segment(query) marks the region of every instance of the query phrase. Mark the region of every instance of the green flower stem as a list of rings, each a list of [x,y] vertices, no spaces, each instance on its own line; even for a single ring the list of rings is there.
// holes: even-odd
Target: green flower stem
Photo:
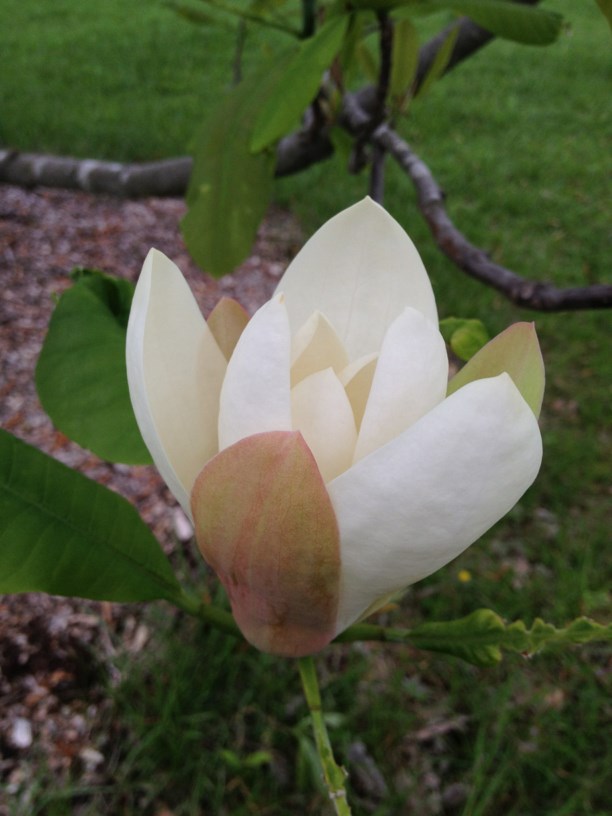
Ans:
[[[205,602],[198,597],[183,591],[181,595],[171,600],[179,608],[189,614],[199,618],[214,627],[228,634],[239,638],[243,637],[231,613],[226,611],[217,605]]]
[[[338,816],[350,816],[351,810],[347,800],[345,782],[347,774],[335,761],[323,714],[319,688],[315,665],[312,657],[305,657],[298,660],[299,669],[303,688],[311,717],[317,750],[321,761],[325,783],[331,800]]]
[[[343,643],[363,641],[404,642],[410,639],[412,631],[408,629],[401,629],[389,627],[384,627],[373,624],[359,623],[353,625],[344,631],[334,639],[333,643]]]

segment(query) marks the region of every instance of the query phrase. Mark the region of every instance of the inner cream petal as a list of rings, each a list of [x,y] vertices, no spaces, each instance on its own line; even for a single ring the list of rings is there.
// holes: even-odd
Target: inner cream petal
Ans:
[[[319,312],[314,312],[302,326],[293,338],[292,349],[291,383],[293,387],[299,382],[315,372],[331,368],[338,374],[348,363],[347,353],[335,330],[324,315]]]
[[[408,307],[390,326],[384,339],[359,432],[354,461],[357,461],[396,437],[444,399],[446,392],[448,373],[448,361],[445,343],[436,325],[415,309]]]
[[[248,436],[274,430],[291,431],[291,407],[289,374],[290,356],[290,332],[287,314],[281,298],[276,297],[262,306],[250,320],[240,337],[229,362],[221,390],[219,409],[219,450],[223,449]]]
[[[315,373],[304,379],[293,388],[291,394],[293,429],[301,432],[315,459],[325,482],[329,481],[343,472],[351,465],[357,434],[352,408],[345,390],[331,367]]]
[[[344,387],[352,407],[358,431],[361,425],[377,364],[378,354],[374,353],[363,357],[349,364],[339,375],[340,380]]]
[[[127,333],[126,358],[130,395],[140,430],[162,476],[186,512],[190,514],[189,495],[195,478],[206,462],[218,452],[217,423],[220,391],[226,369],[226,362],[184,278],[178,268],[160,252],[152,249],[146,259],[134,296]]]

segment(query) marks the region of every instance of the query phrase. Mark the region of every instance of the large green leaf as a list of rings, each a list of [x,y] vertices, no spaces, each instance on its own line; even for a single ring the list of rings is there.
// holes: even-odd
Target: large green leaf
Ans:
[[[315,36],[304,41],[282,72],[278,72],[279,82],[262,106],[256,121],[250,144],[251,150],[256,153],[272,144],[295,127],[304,111],[314,98],[320,86],[324,71],[329,68],[334,57],[340,50],[349,20],[347,15],[333,18],[322,27]]]
[[[134,288],[130,282],[112,277],[96,271],[78,270],[74,275],[77,282],[61,296],[53,314],[36,370],[36,385],[43,407],[60,430],[76,442],[104,459],[132,464],[143,464],[151,461],[136,424],[129,397],[125,359],[125,342],[127,321]]]
[[[393,31],[392,66],[389,89],[392,100],[401,109],[417,71],[419,51],[419,43],[417,30],[410,19],[397,21]]]
[[[132,506],[123,498],[0,429],[0,593],[14,593],[34,591],[112,601],[141,601],[161,598],[175,602],[183,593],[158,542]]]
[[[403,18],[404,12],[412,17],[441,10],[449,10],[468,17],[497,36],[524,44],[545,45],[552,43],[557,39],[562,29],[563,17],[558,13],[508,0],[352,0],[352,7],[356,9],[368,8],[377,11],[390,11],[398,9]]]
[[[278,57],[274,66],[267,65],[265,70],[244,81],[231,92],[216,111],[213,119],[207,122],[194,146],[194,166],[187,194],[188,212],[181,222],[181,230],[189,251],[198,264],[210,274],[219,277],[232,271],[249,253],[259,225],[267,209],[272,193],[275,158],[273,150],[253,154],[250,149],[250,140],[253,126],[262,104],[278,81],[277,71],[281,72],[285,57]]]
[[[459,27],[457,23],[448,32],[442,43],[436,52],[433,60],[426,74],[417,89],[416,96],[422,98],[434,84],[438,81],[445,71],[452,55],[459,31]]]
[[[434,7],[451,10],[459,14],[465,15],[498,37],[524,44],[537,45],[547,45],[553,43],[558,37],[563,27],[563,19],[560,14],[540,8],[518,4],[509,0],[429,0]]]

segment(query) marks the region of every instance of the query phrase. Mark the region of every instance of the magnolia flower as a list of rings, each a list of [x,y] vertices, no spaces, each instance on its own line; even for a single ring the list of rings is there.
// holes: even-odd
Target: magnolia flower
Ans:
[[[142,435],[163,478],[194,524],[199,548],[226,588],[236,621],[247,639],[261,650],[296,657],[318,651],[351,624],[380,607],[389,596],[436,571],[459,554],[511,509],[535,478],[541,462],[541,439],[537,423],[544,383],[542,359],[532,324],[517,324],[492,340],[448,383],[448,362],[430,282],[416,249],[401,227],[378,205],[366,199],[332,218],[310,239],[286,271],[274,296],[250,319],[236,302],[223,299],[205,322],[179,269],[155,249],[148,254],[134,296],[127,335],[127,366],[131,399]]]

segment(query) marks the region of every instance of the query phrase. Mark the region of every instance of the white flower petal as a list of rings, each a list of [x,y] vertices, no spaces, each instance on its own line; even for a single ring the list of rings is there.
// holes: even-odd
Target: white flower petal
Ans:
[[[325,483],[334,478],[350,466],[357,435],[353,413],[349,400],[343,387],[332,369],[328,368],[312,375],[301,381],[291,392],[292,399],[293,429],[301,432],[316,461]]]
[[[291,346],[289,324],[286,310],[281,298],[276,297],[258,310],[242,332],[228,365],[221,392],[219,418],[219,445],[220,451],[247,436],[272,430],[291,431],[290,364]]]
[[[291,371],[291,382],[293,386],[308,376],[316,372],[331,367],[337,374],[348,365],[348,355],[334,329],[326,318],[319,312],[314,312],[293,338],[292,366]]]
[[[352,407],[357,428],[359,430],[364,414],[378,360],[378,354],[374,353],[360,358],[351,363],[340,373],[339,378],[344,387]]]
[[[197,475],[207,461],[217,453],[217,420],[220,390],[226,367],[225,359],[212,335],[180,270],[158,250],[151,250],[146,259],[135,292],[128,325],[126,351],[128,380],[132,404],[141,433],[158,469],[172,492],[190,517],[190,492]]]
[[[437,327],[419,312],[408,307],[390,326],[385,336],[374,375],[358,437],[354,460],[359,460],[397,436],[445,398],[448,378],[448,360],[445,343]]]
[[[379,205],[367,198],[332,218],[315,233],[288,267],[276,290],[285,294],[292,329],[295,333],[314,311],[320,310],[334,327],[352,359],[379,350],[387,328],[406,306],[411,306],[421,312],[433,322],[437,324],[437,312],[430,282],[416,248],[399,224]]]
[[[537,475],[542,455],[541,438],[535,416],[506,373],[497,377],[475,381],[456,392],[394,440],[361,461],[327,485],[340,526],[342,573],[338,633],[351,624],[380,598],[424,578],[452,560],[512,508]]]

